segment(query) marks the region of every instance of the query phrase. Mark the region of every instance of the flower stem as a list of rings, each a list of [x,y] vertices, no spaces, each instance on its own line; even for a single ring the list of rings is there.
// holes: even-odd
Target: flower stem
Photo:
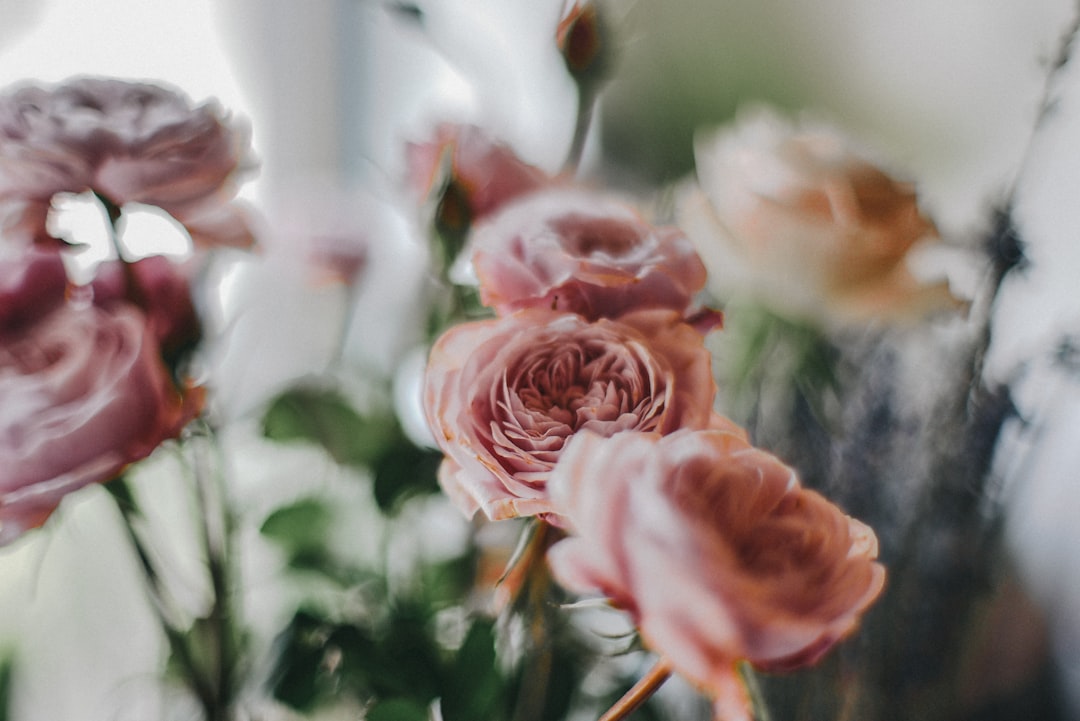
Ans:
[[[620,721],[628,716],[650,698],[670,677],[672,673],[672,667],[670,663],[665,657],[661,657],[652,668],[605,713],[600,717],[599,721]]]
[[[575,174],[580,164],[583,154],[586,141],[591,128],[595,105],[598,95],[590,84],[578,84],[578,109],[573,138],[564,167],[565,171]]]
[[[120,512],[126,534],[139,561],[151,603],[176,662],[184,669],[187,683],[205,709],[215,695],[212,686],[199,671],[198,666],[188,644],[179,615],[153,562],[150,552],[137,530],[137,526],[143,518],[131,489],[124,477],[120,476],[104,485]]]
[[[199,514],[200,528],[211,586],[212,600],[207,619],[213,642],[215,699],[212,707],[206,706],[207,721],[225,721],[233,695],[234,654],[231,626],[232,617],[229,601],[228,559],[231,522],[217,474],[209,467],[205,448],[196,449],[197,456],[194,463],[195,493]]]

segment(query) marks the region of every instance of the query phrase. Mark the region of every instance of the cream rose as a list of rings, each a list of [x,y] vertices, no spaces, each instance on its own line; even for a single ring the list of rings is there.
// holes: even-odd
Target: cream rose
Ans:
[[[41,525],[67,494],[91,483],[110,480],[127,465],[150,454],[162,441],[175,436],[200,408],[201,393],[182,394],[174,384],[159,355],[158,347],[141,312],[128,305],[112,305],[108,308],[65,304],[37,321],[0,337],[0,543],[8,543],[26,530]]]
[[[886,571],[876,561],[877,539],[869,527],[848,517],[814,491],[802,489],[793,470],[768,453],[750,446],[744,434],[728,422],[715,422],[713,430],[684,430],[665,436],[654,433],[625,433],[606,438],[590,432],[579,433],[569,444],[549,479],[550,502],[574,535],[552,547],[548,557],[554,575],[564,586],[579,592],[599,591],[630,613],[647,645],[667,657],[674,668],[715,696],[727,719],[749,718],[734,664],[743,659],[766,671],[786,670],[812,663],[855,628],[860,616],[882,590]],[[729,715],[741,707],[744,715]]]
[[[938,239],[934,224],[920,212],[912,185],[894,179],[864,157],[840,134],[825,126],[797,126],[765,110],[741,118],[731,127],[700,136],[695,144],[697,185],[685,193],[679,203],[679,222],[696,245],[710,273],[710,287],[721,297],[750,294],[781,313],[803,319],[846,322],[919,316],[926,312],[959,306],[945,282],[923,285],[909,270],[906,260],[916,243]]]
[[[480,508],[491,519],[552,513],[545,485],[569,439],[585,428],[604,436],[629,431],[672,432],[680,428],[704,428],[709,422],[715,388],[710,370],[710,358],[700,335],[671,311],[644,311],[623,316],[619,321],[602,320],[590,324],[580,316],[535,309],[498,319],[461,324],[448,330],[432,348],[425,377],[424,407],[434,438],[447,457],[440,471],[440,481],[447,493],[468,516]]]

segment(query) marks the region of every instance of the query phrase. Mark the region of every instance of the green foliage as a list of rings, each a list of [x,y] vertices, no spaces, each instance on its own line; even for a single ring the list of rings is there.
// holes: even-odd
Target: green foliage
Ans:
[[[270,681],[274,697],[298,711],[309,712],[347,696],[373,705],[370,718],[399,719],[426,719],[429,705],[439,699],[445,721],[505,718],[506,681],[496,661],[494,624],[487,620],[474,620],[458,650],[442,648],[435,640],[433,618],[428,608],[407,604],[393,606],[384,622],[334,622],[308,610],[300,610],[276,642],[277,665]]]
[[[0,721],[7,721],[11,718],[10,714],[11,690],[14,665],[14,659],[11,653],[6,653],[0,660]]]
[[[828,416],[827,408],[838,398],[841,385],[837,374],[838,350],[820,330],[813,326],[788,319],[755,305],[738,305],[727,312],[728,323],[724,336],[732,356],[729,360],[726,380],[735,416],[741,421],[754,414],[764,395],[784,397],[784,410],[790,413],[797,395],[805,400],[822,423]]]
[[[407,497],[417,494],[435,493],[439,491],[437,480],[437,470],[443,455],[437,451],[419,448],[403,440],[385,449],[373,465],[374,481],[373,491],[375,500],[380,510],[389,515],[400,508],[400,502]]]
[[[298,387],[285,392],[271,404],[263,418],[263,432],[267,438],[281,442],[307,441],[319,445],[339,464],[371,470],[373,477],[373,494],[379,509],[386,514],[396,513],[404,499],[414,495],[438,492],[436,473],[442,454],[430,449],[420,448],[407,439],[394,416],[386,412],[363,417],[337,392],[320,388]],[[329,519],[315,516],[323,511],[310,505],[289,510],[284,517],[268,519],[271,526],[263,532],[273,536],[318,532]],[[310,552],[317,548],[316,539],[309,539],[313,542],[292,550]],[[300,542],[298,535],[292,542]]]
[[[325,547],[327,531],[334,518],[334,513],[326,501],[316,498],[304,498],[290,505],[278,508],[267,517],[260,528],[260,533],[290,552],[298,554]]]
[[[428,708],[407,699],[391,699],[386,701],[376,703],[364,717],[369,721],[427,721],[429,717]]]
[[[268,439],[279,441],[310,441],[322,446],[334,460],[343,465],[367,467],[377,460],[385,448],[399,439],[401,432],[392,418],[378,417],[367,419],[361,417],[337,391],[311,387],[297,387],[282,394],[270,405],[263,418],[263,432]]]

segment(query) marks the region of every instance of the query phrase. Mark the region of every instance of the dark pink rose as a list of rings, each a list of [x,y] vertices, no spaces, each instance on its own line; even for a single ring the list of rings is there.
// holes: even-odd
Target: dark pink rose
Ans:
[[[46,235],[43,223],[52,196],[60,192],[80,193],[91,189],[117,206],[135,202],[160,207],[182,223],[198,229],[192,233],[197,239],[233,243],[250,241],[250,235],[235,226],[243,220],[242,211],[226,204],[234,194],[236,175],[249,167],[248,132],[234,125],[213,101],[196,107],[179,92],[149,84],[101,78],[76,78],[53,87],[23,86],[0,97],[0,197],[5,228],[26,238],[39,240]],[[207,228],[217,235],[208,238]]]
[[[143,315],[133,307],[120,304],[106,308],[66,304],[32,325],[5,337],[0,345],[0,543],[10,542],[24,531],[41,525],[67,494],[89,484],[113,479],[126,465],[146,457],[166,439],[173,438],[201,407],[202,395],[197,391],[182,393],[172,381]]]
[[[548,553],[552,572],[563,585],[578,592],[600,591],[631,614],[648,646],[667,657],[675,669],[715,696],[728,715],[724,719],[749,718],[735,663],[744,659],[763,671],[782,671],[813,663],[849,632],[883,588],[885,570],[876,562],[877,540],[871,529],[843,513],[817,493],[801,488],[794,471],[770,454],[749,445],[744,434],[727,421],[705,431],[679,431],[664,437],[657,433],[578,434],[567,447],[549,480],[550,502],[575,535],[556,544]]]
[[[27,249],[17,257],[0,259],[0,334],[11,331],[18,327],[35,321],[64,302],[67,285],[67,276],[63,262],[57,248],[31,248]]]
[[[607,196],[579,189],[557,188],[530,194],[508,205],[475,228],[470,243],[472,265],[479,280],[482,301],[504,315],[526,307],[542,307],[582,314],[588,318],[615,317],[636,309],[664,308],[685,312],[706,281],[706,271],[692,244],[679,229],[653,227],[632,207]]]
[[[708,425],[715,391],[708,354],[700,335],[671,311],[644,311],[625,315],[618,321],[604,319],[591,324],[579,315],[532,309],[507,317],[458,325],[445,332],[432,349],[425,378],[424,408],[435,439],[447,456],[439,477],[447,493],[468,516],[480,508],[491,519],[552,513],[545,485],[568,440],[584,429],[608,436],[625,431],[672,432],[680,428],[703,428]]]
[[[406,149],[408,182],[418,196],[425,198],[447,181],[454,186],[474,222],[514,198],[549,184],[552,180],[543,170],[522,161],[510,147],[496,142],[481,128],[471,125],[440,124],[435,130],[433,139],[424,143],[410,143]]]
[[[193,304],[187,268],[164,256],[150,256],[131,263],[112,261],[100,265],[91,286],[94,304],[103,307],[124,303],[135,305],[143,311],[152,334],[166,356],[198,340],[200,333],[200,323]]]

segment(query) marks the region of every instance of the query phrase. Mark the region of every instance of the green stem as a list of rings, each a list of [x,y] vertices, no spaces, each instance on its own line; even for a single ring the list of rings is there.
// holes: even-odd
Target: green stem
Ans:
[[[199,448],[194,464],[195,492],[203,544],[211,586],[212,602],[207,618],[214,648],[215,703],[206,709],[208,721],[225,721],[234,693],[234,651],[232,639],[228,557],[232,524],[219,475],[209,467],[205,448]],[[211,441],[208,434],[205,441]]]
[[[592,125],[592,120],[598,95],[589,83],[578,84],[578,109],[573,138],[563,169],[568,173],[575,174],[580,165],[588,135]]]
[[[203,677],[187,642],[187,638],[174,603],[170,597],[154,564],[149,550],[137,530],[137,525],[144,520],[125,477],[121,476],[103,485],[114,501],[123,519],[123,527],[140,564],[151,604],[163,630],[171,652],[176,661],[185,671],[185,680],[204,708],[211,704],[215,695],[211,684]]]
[[[755,671],[748,662],[743,661],[738,664],[739,675],[750,699],[755,721],[771,721],[765,697]]]

